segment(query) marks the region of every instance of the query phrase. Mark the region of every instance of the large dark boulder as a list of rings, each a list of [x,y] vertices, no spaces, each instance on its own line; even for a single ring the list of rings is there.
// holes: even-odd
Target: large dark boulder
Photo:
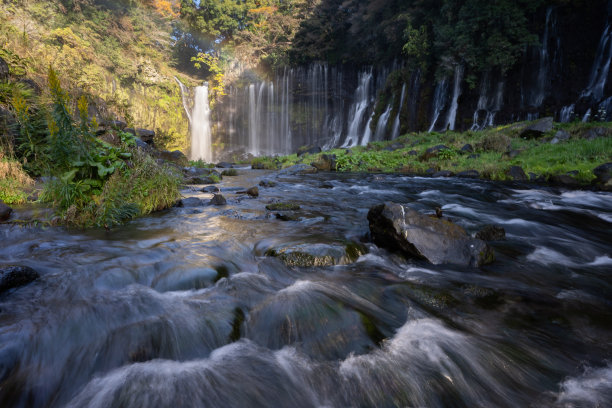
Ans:
[[[7,81],[9,77],[10,72],[9,67],[5,60],[0,57],[0,81]]]
[[[569,174],[561,174],[559,175],[553,175],[549,178],[549,182],[555,185],[568,188],[577,188],[581,187],[581,183],[576,179]]]
[[[7,221],[10,217],[13,211],[13,209],[0,200],[0,222],[5,221]]]
[[[10,265],[6,266],[0,267],[0,293],[1,293],[13,288],[24,286],[39,278],[39,274],[33,269],[27,266]]]
[[[521,132],[520,137],[525,138],[538,138],[542,136],[553,129],[553,117],[545,117],[535,122],[528,126]]]
[[[369,225],[373,241],[379,246],[394,251],[398,251],[407,256],[426,260],[434,264],[451,264],[479,266],[492,262],[494,258],[494,253],[484,241],[469,237],[464,229],[448,220],[436,218],[421,214],[410,208],[396,203],[388,202],[371,208],[368,214]]]
[[[526,181],[529,179],[528,178],[523,169],[519,166],[512,166],[506,171],[506,175],[510,178],[515,181]]]
[[[155,131],[141,128],[125,128],[124,131],[132,134],[138,137],[147,144],[152,145],[154,144]]]

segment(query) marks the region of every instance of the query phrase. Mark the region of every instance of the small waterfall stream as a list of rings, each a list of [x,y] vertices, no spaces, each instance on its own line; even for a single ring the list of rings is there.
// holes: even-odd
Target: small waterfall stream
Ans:
[[[193,107],[190,107],[187,98],[189,90],[179,79],[175,77],[176,82],[180,85],[183,106],[189,121],[191,137],[190,160],[203,160],[210,163],[213,159],[210,122],[210,117],[211,113],[210,109],[207,83],[201,86],[195,87],[193,91]]]

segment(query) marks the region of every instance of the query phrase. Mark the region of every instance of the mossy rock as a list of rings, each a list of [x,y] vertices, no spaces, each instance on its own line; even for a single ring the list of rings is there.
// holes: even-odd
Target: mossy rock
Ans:
[[[292,203],[274,203],[266,205],[266,209],[270,211],[293,211],[300,210],[301,207],[299,205]]]

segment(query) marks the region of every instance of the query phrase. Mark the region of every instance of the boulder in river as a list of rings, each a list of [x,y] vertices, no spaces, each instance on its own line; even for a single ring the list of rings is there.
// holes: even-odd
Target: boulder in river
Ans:
[[[434,264],[451,264],[479,266],[490,263],[494,260],[494,254],[492,250],[484,241],[469,237],[464,229],[448,220],[435,218],[421,214],[410,208],[396,203],[388,202],[371,208],[368,214],[369,226],[373,240],[377,245],[394,251],[398,251],[408,256],[426,260]]]
[[[278,203],[274,203],[266,205],[266,209],[270,211],[295,211],[300,209],[300,206],[296,204],[292,203],[284,203],[280,202]]]
[[[315,243],[317,244],[302,244],[282,246],[266,251],[265,255],[276,257],[288,266],[307,267],[332,266],[332,265],[347,264],[353,262],[361,255],[367,252],[364,246],[351,243],[347,245]]]
[[[553,117],[545,117],[535,122],[528,126],[521,132],[520,137],[529,139],[532,138],[537,138],[542,136],[553,129]]]
[[[13,209],[2,201],[0,199],[0,222],[5,221],[7,221],[10,217],[13,211]]]
[[[446,170],[442,170],[437,172],[436,172],[433,174],[432,175],[433,178],[444,177],[450,177],[454,176],[454,173],[452,171]]]
[[[233,167],[233,163],[227,162],[220,162],[216,164],[217,169],[218,168],[223,168],[228,169]]]
[[[179,206],[182,207],[194,207],[201,206],[205,203],[200,198],[194,197],[186,197],[188,198],[181,199],[179,202]]]
[[[199,191],[206,193],[217,193],[221,190],[216,186],[214,185],[209,185],[204,187]]]
[[[246,194],[250,196],[251,197],[255,198],[259,196],[259,190],[257,186],[255,186],[246,190]]]
[[[227,202],[223,195],[219,194],[214,194],[213,198],[210,200],[209,204],[212,205],[218,206],[222,206],[227,204]]]
[[[274,181],[268,180],[261,180],[259,184],[259,186],[261,186],[265,188],[274,187],[278,184]]]
[[[27,266],[11,265],[0,267],[0,293],[2,293],[13,288],[24,286],[39,278],[39,274],[33,269]]]

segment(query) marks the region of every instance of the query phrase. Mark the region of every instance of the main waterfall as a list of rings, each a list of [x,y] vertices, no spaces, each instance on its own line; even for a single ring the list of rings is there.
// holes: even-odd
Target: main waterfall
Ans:
[[[205,83],[201,86],[195,87],[193,91],[193,107],[189,106],[187,95],[189,94],[189,90],[179,79],[175,77],[176,82],[179,84],[181,91],[183,106],[186,114],[189,121],[191,133],[191,147],[190,160],[203,160],[209,162],[213,161],[210,121],[211,112],[209,103],[208,90],[208,84]]]

